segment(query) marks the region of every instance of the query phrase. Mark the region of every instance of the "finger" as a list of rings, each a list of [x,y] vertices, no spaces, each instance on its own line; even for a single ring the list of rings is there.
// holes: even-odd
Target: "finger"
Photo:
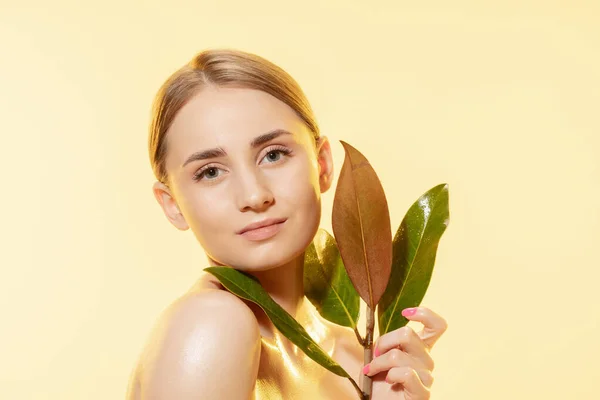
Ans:
[[[434,369],[434,362],[429,353],[428,349],[423,341],[413,329],[407,326],[395,330],[385,334],[378,339],[374,347],[374,353],[375,359],[379,358],[382,355],[398,347],[409,355],[417,360],[426,368],[432,370]]]
[[[408,354],[397,348],[395,348],[388,351],[382,355],[373,359],[369,364],[365,365],[363,371],[364,375],[373,376],[383,371],[387,371],[394,367],[399,367],[410,366],[414,363],[412,359]]]
[[[443,333],[447,330],[448,326],[447,321],[442,317],[428,308],[424,307],[405,308],[402,312],[402,315],[409,320],[422,323],[424,327],[418,334],[418,335],[430,350]]]
[[[430,371],[423,367],[420,362],[414,359],[406,353],[396,348],[387,352],[381,356],[376,358],[370,363],[365,366],[363,370],[363,373],[368,376],[374,376],[382,372],[386,372],[394,368],[407,367],[416,371],[423,384],[428,387],[434,382]]]
[[[392,368],[388,373],[386,377],[386,382],[393,384],[400,384],[403,386],[405,398],[413,400],[430,400],[430,390],[424,385],[416,371],[408,367],[398,367],[396,368]]]

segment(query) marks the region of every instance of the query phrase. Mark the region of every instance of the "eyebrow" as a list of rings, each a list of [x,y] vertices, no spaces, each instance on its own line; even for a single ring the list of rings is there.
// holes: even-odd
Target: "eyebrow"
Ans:
[[[223,157],[226,156],[225,150],[219,147],[202,151],[196,152],[189,156],[185,161],[182,166],[183,167],[190,163],[194,161],[203,160],[213,158]],[[250,144],[250,147],[255,148],[260,146],[280,136],[285,135],[292,135],[292,133],[286,130],[282,129],[275,129],[253,139]]]

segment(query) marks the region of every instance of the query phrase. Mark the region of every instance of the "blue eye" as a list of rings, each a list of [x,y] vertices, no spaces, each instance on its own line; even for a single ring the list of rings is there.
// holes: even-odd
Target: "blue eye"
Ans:
[[[281,148],[279,149],[275,149],[268,152],[263,159],[267,161],[268,163],[272,163],[280,161],[282,157],[282,155],[285,156],[291,154],[291,150],[285,149],[286,148]]]
[[[220,169],[215,167],[209,167],[201,170],[197,172],[194,176],[194,180],[200,180],[204,178],[208,180],[216,179],[219,175],[219,173]]]
[[[278,161],[281,157],[281,151],[277,151],[271,151],[264,157],[270,161]]]

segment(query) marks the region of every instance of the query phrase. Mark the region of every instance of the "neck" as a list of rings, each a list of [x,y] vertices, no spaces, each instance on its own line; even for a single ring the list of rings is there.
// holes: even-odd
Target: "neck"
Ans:
[[[262,271],[257,271],[250,273],[260,281],[261,285],[273,299],[277,303],[294,318],[301,317],[305,306],[304,288],[303,281],[303,275],[304,253],[288,263],[273,269]]]
[[[302,254],[289,262],[285,264],[275,268],[263,271],[243,271],[258,279],[261,285],[274,301],[284,309],[289,314],[296,319],[303,316],[306,304],[304,294],[303,276],[304,252]],[[222,266],[224,265],[208,257],[208,260],[211,266]]]
[[[287,264],[269,270],[252,272],[273,300],[277,303],[314,337],[316,332],[321,332],[323,328],[316,314],[312,305],[305,297],[303,280],[304,264],[304,253]],[[281,333],[277,330],[263,310],[254,304],[250,305],[257,317],[263,339],[267,339],[267,343],[278,348],[281,352],[286,353],[288,358],[298,361],[303,353]]]
[[[324,327],[311,303],[305,298],[303,281],[304,265],[304,252],[299,256],[285,264],[275,268],[263,271],[247,272],[258,279],[261,285],[274,301],[280,306],[308,331],[310,335],[317,339],[324,335],[323,331]],[[271,344],[291,356],[292,354],[299,355],[298,350],[284,335],[279,332],[262,309],[253,302],[245,301],[248,306],[252,309],[257,319],[263,339],[267,339]],[[215,260],[210,260],[212,264]]]

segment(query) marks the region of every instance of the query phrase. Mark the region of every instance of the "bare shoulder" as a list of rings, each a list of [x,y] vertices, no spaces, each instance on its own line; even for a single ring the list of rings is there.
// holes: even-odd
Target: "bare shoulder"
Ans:
[[[195,286],[165,309],[159,318],[140,357],[138,386],[144,395],[143,399],[196,399],[200,393],[202,398],[227,399],[238,399],[251,398],[258,371],[260,355],[260,333],[257,321],[252,311],[242,300],[225,290],[219,289],[199,281]]]

